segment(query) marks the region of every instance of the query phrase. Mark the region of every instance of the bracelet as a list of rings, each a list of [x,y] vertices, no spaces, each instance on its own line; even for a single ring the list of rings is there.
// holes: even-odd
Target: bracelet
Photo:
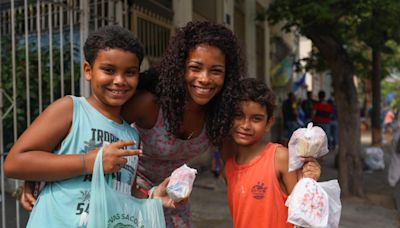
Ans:
[[[153,199],[153,195],[155,190],[156,190],[157,186],[153,186],[149,191],[149,197],[147,198],[152,199]]]
[[[85,160],[85,154],[80,154],[80,156],[82,163],[83,175],[86,175]]]
[[[138,185],[137,184],[136,189],[144,194],[146,198],[149,198],[149,191],[147,191],[147,190],[143,188]]]

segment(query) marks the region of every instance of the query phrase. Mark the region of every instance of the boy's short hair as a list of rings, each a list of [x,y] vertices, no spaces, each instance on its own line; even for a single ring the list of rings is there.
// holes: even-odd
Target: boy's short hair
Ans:
[[[130,30],[116,25],[111,25],[100,28],[89,35],[83,47],[84,51],[85,60],[91,65],[93,64],[96,58],[99,51],[110,48],[111,49],[120,49],[124,51],[130,52],[135,54],[139,60],[139,67],[144,57],[144,50],[142,45],[139,41]]]
[[[266,108],[267,120],[271,119],[273,115],[274,109],[276,105],[275,96],[271,89],[269,89],[267,85],[263,82],[254,78],[246,78],[241,80],[240,79],[239,90],[239,101],[237,105],[238,107],[240,104],[240,102],[248,101],[252,101],[257,103]]]

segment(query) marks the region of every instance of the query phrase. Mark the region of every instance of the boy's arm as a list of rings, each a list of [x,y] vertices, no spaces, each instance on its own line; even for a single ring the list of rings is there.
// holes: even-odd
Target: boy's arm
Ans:
[[[68,134],[70,130],[72,122],[73,100],[69,97],[65,97],[58,100],[52,104],[43,112],[39,116],[25,132],[20,137],[12,148],[5,162],[4,169],[5,175],[12,178],[35,181],[53,181],[65,179],[82,175],[86,173],[92,173],[93,167],[98,149],[93,150],[84,155],[75,154],[67,155],[62,155],[51,153],[62,141]],[[140,150],[122,150],[123,146],[133,145],[134,141],[119,141],[108,145],[104,148],[103,159],[103,167],[105,173],[116,172],[127,162],[125,156],[135,155],[140,154]]]
[[[6,176],[18,179],[33,180],[45,180],[50,181],[79,175],[83,173],[82,164],[79,160],[79,156],[64,156],[65,158],[50,153],[57,147],[67,135],[70,129],[72,121],[73,102],[71,97],[63,97],[53,103],[40,114],[18,139],[10,151],[5,162],[4,169]]]
[[[298,181],[298,175],[297,171],[288,172],[288,160],[289,156],[287,148],[283,147],[284,146],[280,146],[276,149],[275,158],[275,165],[276,175],[280,185],[282,191],[289,195]]]

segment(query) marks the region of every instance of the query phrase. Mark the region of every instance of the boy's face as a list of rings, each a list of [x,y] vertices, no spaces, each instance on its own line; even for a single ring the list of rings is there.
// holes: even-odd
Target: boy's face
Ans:
[[[110,106],[121,106],[133,96],[139,79],[139,60],[135,54],[130,52],[124,51],[120,49],[104,49],[99,51],[92,67],[85,61],[84,68],[85,79],[91,82],[92,95],[101,103]]]
[[[233,123],[233,127],[231,133],[232,137],[237,144],[243,146],[249,146],[257,143],[261,141],[266,131],[270,126],[272,122],[267,120],[268,118],[266,108],[256,102],[250,101],[242,101],[240,104],[240,109],[236,111]]]

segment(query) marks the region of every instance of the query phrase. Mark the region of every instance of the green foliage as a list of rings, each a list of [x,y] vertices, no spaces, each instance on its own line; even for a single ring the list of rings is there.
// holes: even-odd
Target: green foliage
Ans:
[[[39,106],[39,89],[38,66],[38,48],[36,43],[29,43],[29,86],[28,90],[30,93],[27,99],[26,72],[27,63],[25,55],[25,46],[24,42],[19,43],[17,37],[16,46],[16,64],[15,68],[16,84],[14,86],[12,77],[13,73],[11,53],[11,40],[7,37],[2,37],[0,45],[1,53],[1,79],[0,84],[5,93],[12,97],[13,95],[13,86],[16,87],[17,115],[17,134],[20,135],[27,127],[28,112],[27,107],[28,98],[30,102],[30,118],[32,122],[40,113]],[[50,96],[50,88],[51,84],[50,75],[50,53],[48,44],[42,44],[41,51],[41,57],[42,107],[44,109],[51,103]],[[52,79],[54,101],[61,97],[61,83],[60,48],[56,44],[53,48],[53,81]],[[64,60],[64,88],[65,94],[71,94],[71,82],[70,43],[64,43],[64,52],[63,56]],[[5,151],[8,151],[14,142],[13,129],[13,116],[12,112],[4,117],[3,124]],[[75,94],[79,93],[79,88],[80,68],[79,59],[75,59],[74,67],[74,76]],[[13,104],[3,95],[3,113]],[[79,51],[79,47],[74,46],[74,57]]]
[[[333,37],[341,44],[348,54],[354,65],[354,71],[356,75],[362,78],[367,78],[371,77],[372,66],[371,48],[378,47],[382,52],[382,73],[384,79],[399,64],[392,61],[394,50],[400,41],[400,25],[399,21],[400,9],[400,1],[396,0],[327,0],[323,1],[307,0],[275,0],[263,15],[259,15],[258,19],[266,19],[272,24],[276,24],[280,22],[284,22],[283,30],[288,31],[298,30],[302,35],[308,36],[311,30],[316,31],[322,36],[324,35]],[[319,54],[317,50],[313,50],[311,57],[303,60],[307,62],[306,67],[317,71],[323,71],[328,70],[324,61]]]

